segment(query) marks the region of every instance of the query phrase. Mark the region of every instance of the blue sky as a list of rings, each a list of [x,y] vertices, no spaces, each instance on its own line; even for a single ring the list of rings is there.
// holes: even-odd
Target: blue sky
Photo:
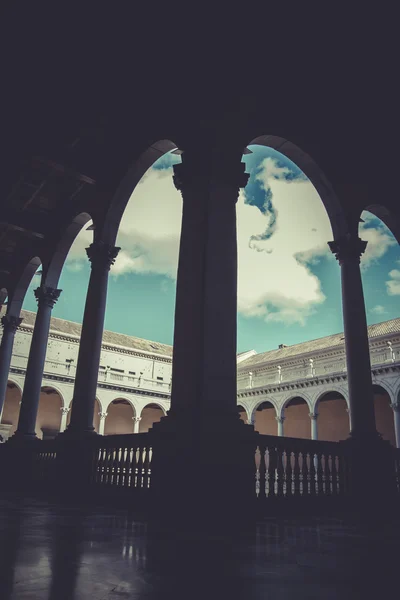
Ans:
[[[238,224],[238,352],[253,349],[260,352],[275,348],[281,343],[289,345],[342,331],[340,284],[340,268],[326,245],[333,239],[328,217],[316,191],[301,171],[284,156],[269,148],[252,146],[252,154],[243,156],[250,178],[247,187],[240,195],[237,206]],[[176,277],[182,201],[172,182],[172,164],[180,161],[179,156],[165,155],[149,170],[133,193],[124,215],[117,242],[123,248],[110,274],[107,310],[105,328],[172,345]],[[400,250],[391,233],[380,220],[364,212],[359,235],[369,243],[361,264],[368,319],[370,324],[397,317],[400,291]],[[81,323],[90,271],[84,249],[91,241],[92,233],[84,231],[77,237],[62,273],[59,286],[63,291],[53,311],[54,316]],[[36,275],[23,305],[26,310],[37,310],[32,291],[40,281]]]

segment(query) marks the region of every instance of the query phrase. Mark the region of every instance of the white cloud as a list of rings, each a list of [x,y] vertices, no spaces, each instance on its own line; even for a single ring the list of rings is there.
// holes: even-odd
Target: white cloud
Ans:
[[[325,299],[319,279],[312,273],[310,266],[327,256],[334,260],[327,245],[333,238],[328,216],[316,190],[308,180],[296,180],[289,182],[283,178],[287,170],[281,168],[271,159],[265,159],[257,177],[263,187],[271,190],[273,207],[277,218],[273,235],[267,240],[253,238],[267,231],[272,219],[270,213],[264,214],[255,206],[245,203],[245,191],[240,193],[237,205],[238,227],[238,310],[244,316],[258,316],[266,320],[305,324],[307,318]],[[178,260],[182,205],[181,195],[173,185],[171,169],[160,170],[150,169],[135,190],[128,204],[122,220],[117,242],[122,249],[110,274],[115,277],[125,273],[162,274],[172,279],[176,278]],[[364,268],[381,257],[393,241],[383,229],[361,226],[361,236],[369,242],[364,258]],[[84,249],[91,241],[91,232],[82,232],[68,258],[70,267],[76,269],[80,260],[87,260]]]
[[[396,269],[389,271],[389,276],[391,279],[387,281],[386,280],[387,292],[390,295],[400,295],[400,270]]]
[[[360,223],[359,230],[359,236],[368,242],[365,253],[362,255],[360,263],[362,269],[365,269],[379,261],[390,247],[397,244],[397,242],[390,232],[382,222],[366,211],[361,214],[365,222],[366,223]],[[371,223],[376,226],[371,227]]]
[[[379,315],[384,314],[386,313],[386,309],[381,305],[377,305],[370,309],[371,314],[372,313],[374,313]]]

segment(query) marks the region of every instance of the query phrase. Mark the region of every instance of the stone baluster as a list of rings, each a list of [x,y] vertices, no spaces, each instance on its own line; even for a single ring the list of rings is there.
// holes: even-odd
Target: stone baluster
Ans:
[[[284,435],[284,423],[285,417],[283,416],[277,416],[275,417],[278,425],[278,430],[277,435],[281,437],[285,436]]]
[[[91,264],[91,272],[86,300],[84,313],[72,404],[70,424],[64,435],[74,435],[83,436],[94,433],[93,420],[99,369],[106,304],[109,271],[117,256],[120,248],[115,247],[98,241],[91,244],[87,250],[87,254]]]
[[[311,422],[311,439],[314,440],[318,440],[318,429],[317,425],[318,413],[314,412],[310,412],[309,415]]]
[[[52,310],[59,297],[62,290],[42,285],[34,291],[38,306],[31,342],[20,409],[18,425],[16,432],[12,439],[36,439],[35,427],[40,397],[50,324]]]
[[[3,333],[0,348],[0,423],[7,390],[7,386],[12,355],[15,334],[23,319],[7,314],[1,318],[1,322],[3,329]]]
[[[61,419],[60,429],[60,433],[64,431],[66,431],[65,430],[67,426],[67,416],[70,409],[70,408],[66,406],[60,408],[62,416]]]
[[[108,414],[107,412],[99,412],[98,415],[100,416],[99,429],[99,435],[104,435],[105,425],[105,421]]]
[[[376,430],[368,334],[363,290],[360,269],[360,258],[365,250],[367,242],[349,234],[329,244],[330,248],[338,260],[341,268],[342,296],[343,315],[349,397],[351,416],[351,436],[363,439],[377,439],[378,435]]]
[[[396,447],[400,449],[400,401],[398,400],[391,404],[391,407],[393,411],[394,417],[395,436],[396,440]]]
[[[139,428],[140,422],[142,418],[143,417],[134,416],[136,417],[132,417],[132,418],[134,422],[134,433],[139,433]]]

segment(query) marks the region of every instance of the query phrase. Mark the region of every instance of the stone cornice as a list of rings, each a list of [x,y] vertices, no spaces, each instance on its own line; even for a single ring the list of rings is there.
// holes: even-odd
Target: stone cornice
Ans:
[[[123,386],[114,384],[107,382],[107,383],[99,381],[98,380],[97,387],[103,389],[115,390],[115,391],[128,393],[159,398],[169,401],[170,399],[170,394],[150,390],[141,388]],[[75,378],[70,376],[49,373],[45,372],[43,375],[43,379],[53,381],[74,384]],[[10,373],[18,374],[24,376],[26,373],[26,369],[14,367],[10,366]]]

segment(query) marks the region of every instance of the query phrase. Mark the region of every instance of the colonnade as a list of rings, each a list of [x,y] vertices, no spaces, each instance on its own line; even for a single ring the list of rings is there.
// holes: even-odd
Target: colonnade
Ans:
[[[236,206],[239,190],[245,186],[248,178],[241,160],[242,151],[228,149],[224,152],[212,151],[207,153],[190,150],[182,154],[182,164],[174,166],[174,181],[183,198],[183,210],[176,297],[171,406],[167,419],[180,427],[191,427],[196,423],[219,430],[237,426],[236,377],[237,264]],[[341,266],[342,299],[351,425],[351,438],[366,441],[378,438],[375,422],[366,317],[359,262],[367,244],[355,235],[347,234],[328,244]],[[83,320],[70,423],[62,435],[83,437],[94,433],[93,418],[107,295],[108,273],[120,249],[98,238],[87,249],[91,270]],[[35,292],[38,308],[29,356],[16,439],[33,439],[35,427],[52,308],[60,295],[60,290],[42,284]],[[3,335],[0,351],[0,409],[4,399],[15,332],[20,322],[19,316],[9,313],[2,319]],[[312,438],[317,438],[317,413],[312,413]],[[400,431],[399,408],[396,403],[396,431]],[[283,435],[283,415],[278,420],[278,435]],[[100,434],[104,429],[105,412],[100,417]],[[63,411],[62,423],[65,428],[67,416]],[[207,418],[211,411],[214,416],[212,422]]]

